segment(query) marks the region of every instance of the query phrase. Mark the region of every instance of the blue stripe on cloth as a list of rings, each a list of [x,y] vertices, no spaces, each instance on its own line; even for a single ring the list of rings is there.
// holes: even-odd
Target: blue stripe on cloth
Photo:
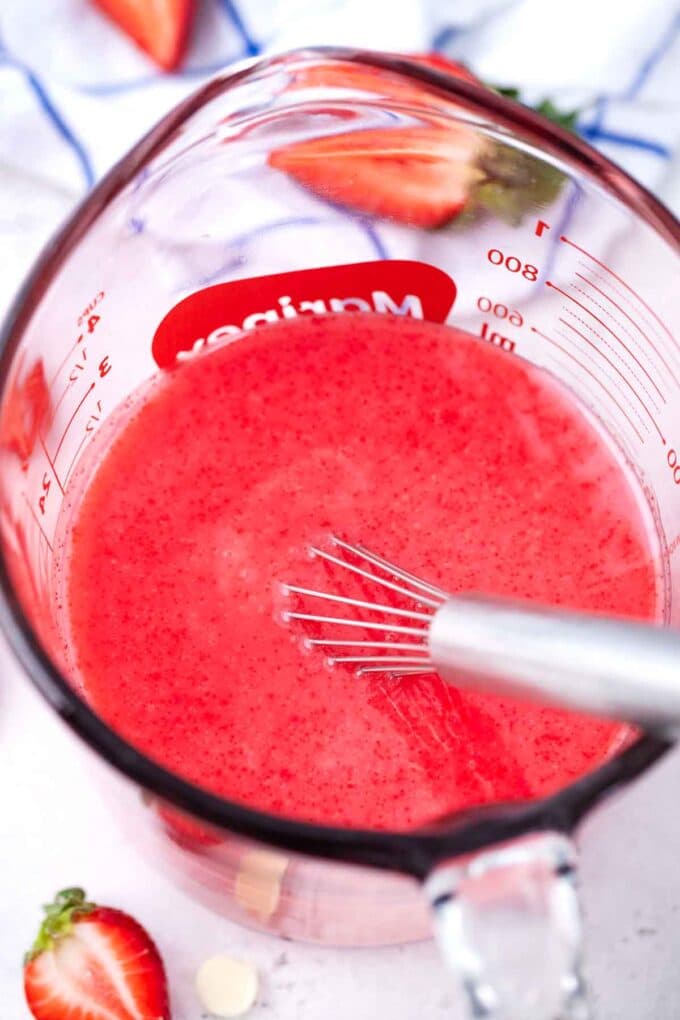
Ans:
[[[84,84],[69,81],[64,83],[70,88],[83,94],[95,96],[104,96],[115,95],[137,90],[154,84],[171,82],[174,78],[199,78],[217,73],[224,68],[231,62],[239,58],[240,54],[232,54],[222,60],[195,67],[185,68],[175,72],[171,75],[159,73],[147,75],[125,81]]]
[[[608,142],[650,153],[664,159],[670,159],[673,153],[667,146],[653,140],[625,134],[605,129],[595,123],[588,125],[579,125],[579,132],[585,138],[591,141]]]
[[[233,246],[246,244],[256,239],[273,231],[292,226],[313,226],[322,225],[331,221],[312,216],[301,216],[297,217],[291,217],[264,224],[231,239],[228,243]]]
[[[232,238],[228,242],[229,258],[215,270],[194,282],[202,286],[210,285],[227,271],[243,264],[241,255],[234,255],[232,249],[236,247],[241,247],[271,232],[275,232],[286,227],[322,225],[331,221],[309,216],[301,216],[282,219],[265,224]],[[179,289],[183,290],[195,285],[193,281],[189,284],[183,284]]]
[[[654,47],[648,54],[637,71],[630,85],[624,94],[624,99],[632,99],[638,94],[652,73],[665,56],[676,40],[677,35],[680,30],[680,13],[676,13],[671,23]]]
[[[442,28],[436,33],[432,40],[431,49],[436,52],[441,51],[461,33],[462,29],[457,26],[450,25]]]
[[[390,258],[389,253],[376,229],[375,220],[365,215],[353,212],[343,205],[321,197],[317,195],[317,200],[325,205],[343,218],[348,219],[354,223],[362,230],[374,249],[379,259],[384,260]]]
[[[385,260],[389,258],[389,253],[378,233],[373,221],[365,217],[355,217],[355,221],[363,230],[365,234],[372,244],[380,260]]]
[[[583,134],[587,129],[599,129],[603,124],[609,101],[609,97],[605,96],[600,96],[595,103],[595,108],[592,121],[589,128],[579,123],[578,127],[579,133]]]
[[[539,283],[551,278],[556,262],[560,248],[560,238],[568,230],[573,218],[578,204],[583,194],[582,189],[578,183],[571,182],[571,191],[565,203],[564,208],[559,220],[551,229],[548,255],[543,265],[539,278]]]
[[[259,55],[260,47],[250,34],[239,10],[233,0],[218,0],[219,6],[223,9],[241,38],[244,48],[244,55],[251,56]]]
[[[474,16],[465,24],[442,26],[434,35],[430,49],[438,51],[454,41],[458,36],[471,34],[480,30],[510,9],[519,5],[523,0],[499,0],[489,8],[491,9],[483,9],[481,13]],[[465,62],[465,57],[462,52],[459,57]]]
[[[72,151],[78,161],[87,188],[91,187],[95,179],[94,170],[86,148],[77,137],[59,110],[40,79],[30,68],[15,58],[0,42],[0,60],[22,73],[27,83],[51,125]]]
[[[214,271],[189,284],[185,283],[178,289],[183,290],[196,285],[207,286],[229,271],[243,265],[242,256],[233,254],[233,247],[241,247],[270,233],[290,227],[323,226],[333,222],[334,220],[309,216],[286,218],[268,223],[233,238],[228,242],[229,258]],[[372,222],[364,217],[350,217],[354,223],[361,228],[371,243],[380,259],[388,259],[388,253],[378,235]],[[140,232],[139,223],[135,222],[131,227],[136,234]]]
[[[600,96],[596,102],[592,119],[588,125],[579,124],[578,129],[580,134],[592,141],[607,141],[651,152],[663,158],[668,158],[671,154],[665,146],[650,140],[640,139],[612,132],[608,132],[602,129],[612,96]],[[674,18],[669,27],[663,34],[636,71],[629,85],[620,98],[628,100],[636,97],[654,70],[666,55],[673,44],[680,29],[680,12]]]

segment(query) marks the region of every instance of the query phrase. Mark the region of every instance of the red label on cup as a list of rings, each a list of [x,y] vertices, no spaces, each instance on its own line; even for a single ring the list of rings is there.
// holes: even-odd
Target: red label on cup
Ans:
[[[436,322],[445,322],[452,308],[458,291],[454,281],[440,269],[417,261],[382,260],[285,273],[218,284],[190,295],[175,306],[159,324],[152,342],[152,355],[160,368],[167,368],[213,345],[226,343],[261,324],[293,319],[306,314],[358,311],[405,315]]]

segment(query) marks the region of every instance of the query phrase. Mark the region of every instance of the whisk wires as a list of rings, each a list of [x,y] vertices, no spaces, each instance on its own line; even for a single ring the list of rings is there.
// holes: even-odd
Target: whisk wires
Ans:
[[[355,670],[357,674],[385,674],[400,676],[433,672],[427,645],[429,626],[434,614],[448,597],[443,590],[421,579],[361,545],[353,545],[335,536],[330,536],[331,551],[313,545],[309,549],[310,556],[329,565],[331,576],[337,577],[341,585],[352,575],[361,579],[368,591],[375,585],[377,600],[353,598],[340,593],[290,584],[283,585],[284,595],[296,599],[295,608],[286,609],[282,614],[285,622],[300,621],[309,627],[313,626],[319,633],[305,638],[306,647],[324,649],[329,665],[343,664]],[[309,611],[309,599],[349,608],[353,613],[344,617]],[[343,631],[335,628],[355,628],[369,632],[370,637],[342,637]],[[397,595],[401,604],[395,605],[384,598]],[[372,613],[384,619],[372,619]]]

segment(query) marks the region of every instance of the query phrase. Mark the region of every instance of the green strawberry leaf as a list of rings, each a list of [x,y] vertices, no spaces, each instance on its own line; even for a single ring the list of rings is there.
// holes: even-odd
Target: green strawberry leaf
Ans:
[[[494,91],[504,97],[517,101],[520,99],[520,90],[515,87],[489,86]]]
[[[41,925],[37,936],[29,952],[25,955],[24,962],[28,962],[43,952],[50,951],[57,940],[69,934],[72,930],[74,921],[80,916],[90,913],[95,909],[95,905],[87,900],[84,891],[78,887],[71,887],[58,892],[53,902],[43,907],[45,918]]]
[[[478,160],[477,166],[482,172],[482,177],[472,188],[465,208],[455,221],[462,229],[485,213],[514,226],[520,223],[526,215],[539,213],[551,204],[558,196],[567,178],[560,170],[526,152],[511,147],[500,141],[493,141]],[[579,110],[565,112],[558,109],[550,99],[544,99],[534,108],[538,113],[570,131],[575,131]],[[521,103],[521,93],[516,87],[493,87],[498,94]]]
[[[568,112],[560,111],[550,99],[545,99],[534,107],[535,111],[567,130],[574,132],[577,130],[577,123],[580,110],[576,109]]]
[[[565,129],[571,131],[576,131],[578,118],[581,111],[577,109],[569,111],[561,111],[550,98],[546,98],[532,108],[538,113]],[[498,94],[513,101],[522,102],[520,90],[515,87],[509,87],[489,86]]]

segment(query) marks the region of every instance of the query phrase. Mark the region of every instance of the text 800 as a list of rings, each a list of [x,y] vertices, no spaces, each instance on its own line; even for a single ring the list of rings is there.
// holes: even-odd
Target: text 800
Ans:
[[[520,259],[512,255],[506,255],[498,249],[490,249],[487,253],[487,258],[490,263],[496,266],[502,266],[512,273],[520,273],[526,279],[532,282],[537,280],[539,269],[535,266],[528,263],[522,263]]]

